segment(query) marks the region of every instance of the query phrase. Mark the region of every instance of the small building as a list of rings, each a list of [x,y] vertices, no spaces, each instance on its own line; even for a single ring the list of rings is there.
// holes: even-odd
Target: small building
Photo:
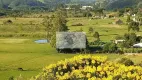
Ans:
[[[138,48],[142,48],[142,43],[136,43],[138,44],[134,44],[133,47]]]
[[[115,40],[114,43],[116,43],[116,44],[124,42],[126,40]]]
[[[80,9],[85,10],[88,8],[94,9],[93,8],[93,6],[81,6],[83,7]]]
[[[119,25],[123,24],[123,21],[119,19],[116,19],[114,23],[114,24],[118,24]]]

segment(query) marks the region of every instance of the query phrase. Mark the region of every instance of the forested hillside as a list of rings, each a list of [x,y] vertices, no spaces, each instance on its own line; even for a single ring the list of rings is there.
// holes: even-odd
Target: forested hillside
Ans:
[[[129,7],[137,7],[140,2],[142,2],[141,0],[96,0],[96,1],[95,5],[101,8],[104,8],[109,10],[118,9]]]
[[[114,1],[110,3],[105,7],[108,9],[115,9],[129,7],[136,7],[137,5],[140,1],[141,0],[117,0],[115,1]]]
[[[54,6],[55,4],[58,5],[56,4],[67,3],[71,1],[69,0],[0,0],[0,7],[3,8],[8,8],[8,7],[13,9],[14,7],[14,9],[18,7],[27,7],[40,6],[46,6],[50,5]]]
[[[25,8],[27,9],[33,7],[42,7],[40,6],[44,7],[43,6],[52,9],[50,8],[55,8],[57,5],[62,4],[88,4],[88,3],[93,5],[97,5],[95,6],[102,8],[109,9],[109,10],[122,8],[129,7],[137,7],[138,5],[138,3],[142,2],[141,0],[88,0],[90,1],[86,0],[0,0],[0,8],[6,8],[17,9],[21,9]]]
[[[90,1],[86,0],[0,0],[0,7],[2,8],[6,8],[11,7],[9,8],[14,8],[14,9],[18,7],[26,7],[41,6],[47,6],[54,7],[58,5],[58,4],[62,4],[75,3],[79,4],[80,3],[89,3],[93,1],[93,2],[96,0],[88,0]]]

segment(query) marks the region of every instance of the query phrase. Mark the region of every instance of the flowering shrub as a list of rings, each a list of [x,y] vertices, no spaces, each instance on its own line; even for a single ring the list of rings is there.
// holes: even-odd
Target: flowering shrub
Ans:
[[[56,64],[52,64],[44,68],[43,72],[38,75],[37,76],[32,78],[31,80],[142,80],[142,67],[138,66],[125,66],[125,65],[113,62],[107,61],[107,57],[103,57],[87,55],[79,55],[81,56],[76,56],[70,59],[66,59],[65,61],[60,61]]]

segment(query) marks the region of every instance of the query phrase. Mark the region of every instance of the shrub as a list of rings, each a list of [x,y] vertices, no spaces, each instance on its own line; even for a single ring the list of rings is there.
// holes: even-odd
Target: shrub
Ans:
[[[12,20],[8,20],[3,22],[5,24],[9,24],[13,23]]]
[[[124,66],[129,66],[134,65],[134,62],[128,58],[125,57],[120,59],[116,62],[126,65]]]
[[[8,80],[14,80],[14,77],[12,76],[8,78],[10,79]]]
[[[72,26],[83,26],[83,24],[79,23],[71,25]]]
[[[123,51],[125,53],[141,53],[142,51],[142,49],[140,48],[124,48]]]
[[[117,45],[114,43],[106,43],[103,47],[103,52],[108,53],[115,53],[117,50]]]
[[[60,61],[56,64],[52,64],[48,66],[43,69],[44,71],[38,75],[32,78],[31,80],[126,80],[141,80],[142,78],[142,67],[136,66],[126,66],[122,64],[112,62],[108,61],[107,62],[107,57],[101,57],[97,56],[85,55],[84,56],[80,55],[81,56],[74,56],[76,57],[69,59],[64,60],[66,61]]]

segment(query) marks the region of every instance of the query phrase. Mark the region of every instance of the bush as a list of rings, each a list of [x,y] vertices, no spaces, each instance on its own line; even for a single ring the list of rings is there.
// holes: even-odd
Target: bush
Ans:
[[[83,26],[83,24],[79,23],[71,25],[72,26]]]
[[[10,79],[8,80],[14,80],[14,77],[12,76],[8,78]]]
[[[66,61],[60,61],[56,64],[52,64],[48,66],[43,69],[44,71],[38,75],[32,78],[31,80],[126,80],[141,80],[142,78],[142,67],[136,66],[126,66],[122,64],[111,62],[109,60],[108,62],[106,57],[93,56],[89,55],[83,55],[85,56],[79,55],[81,56],[74,56],[76,57],[69,59],[64,60]]]
[[[129,66],[134,65],[134,62],[128,58],[125,57],[120,59],[116,62],[126,65],[124,66]]]
[[[114,43],[108,43],[104,45],[103,48],[103,52],[106,53],[115,53],[117,50],[117,45]]]
[[[88,45],[94,45],[101,46],[105,44],[106,43],[99,40],[96,41],[88,43],[90,44]]]
[[[12,20],[6,20],[8,21],[4,21],[3,24],[9,24],[13,23]]]
[[[142,52],[142,48],[124,48],[123,51],[125,53],[141,53]]]

